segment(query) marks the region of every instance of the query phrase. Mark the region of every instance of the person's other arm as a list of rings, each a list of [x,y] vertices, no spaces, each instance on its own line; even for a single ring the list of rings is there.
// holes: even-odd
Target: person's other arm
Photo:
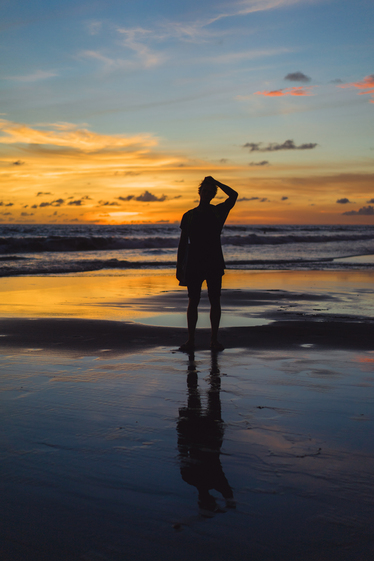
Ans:
[[[177,269],[176,276],[179,281],[183,281],[185,273],[184,269],[187,249],[188,245],[188,235],[186,231],[182,229],[178,247],[177,260]]]

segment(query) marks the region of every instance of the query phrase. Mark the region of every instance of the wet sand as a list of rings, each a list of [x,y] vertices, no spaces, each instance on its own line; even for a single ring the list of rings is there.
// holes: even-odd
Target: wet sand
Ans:
[[[312,287],[295,279],[279,289],[262,282],[250,290],[232,278],[222,300],[232,316],[267,323],[223,328],[220,336],[227,349],[217,355],[209,352],[209,330],[200,328],[195,356],[176,351],[186,331],[169,324],[184,310],[186,299],[181,290],[150,287],[146,294],[114,300],[110,291],[97,305],[83,306],[85,314],[73,313],[69,294],[65,292],[67,314],[48,313],[34,298],[34,314],[13,313],[3,312],[0,321],[1,479],[0,558],[5,561],[76,561],[176,559],[281,561],[298,560],[360,561],[373,558],[374,489],[373,478],[374,322],[371,314],[369,278],[343,281],[336,290],[326,276]],[[127,321],[112,321],[113,308],[124,315]],[[18,289],[26,287],[27,279],[19,279]],[[154,325],[142,323],[141,318],[151,318]]]

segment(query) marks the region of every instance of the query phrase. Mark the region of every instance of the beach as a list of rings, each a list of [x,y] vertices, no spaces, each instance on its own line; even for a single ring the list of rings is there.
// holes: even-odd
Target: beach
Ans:
[[[0,561],[374,561],[374,149],[372,120],[374,104],[373,32],[374,2],[302,0],[159,1],[4,0],[1,4],[2,52],[0,138]]]
[[[188,355],[177,350],[186,337],[186,290],[177,286],[173,270],[135,271],[118,274],[118,270],[97,274],[1,278],[0,334],[2,442],[1,483],[3,500],[0,551],[2,560],[74,560],[171,559],[346,560],[370,559],[374,552],[372,533],[374,515],[373,470],[374,327],[371,271],[226,271],[222,296],[223,314],[220,338],[226,349],[218,354],[209,351],[208,302],[204,293],[195,353]]]

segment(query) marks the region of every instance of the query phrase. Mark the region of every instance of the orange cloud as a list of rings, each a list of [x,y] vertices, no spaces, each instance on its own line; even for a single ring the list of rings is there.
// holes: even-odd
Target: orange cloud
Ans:
[[[177,152],[174,148],[161,148],[157,138],[150,133],[130,134],[106,134],[88,129],[87,125],[76,125],[71,123],[35,124],[18,123],[2,118],[0,122],[0,144],[1,148],[0,171],[1,199],[12,206],[12,214],[1,213],[0,222],[10,221],[47,223],[52,222],[94,222],[121,223],[125,221],[148,222],[157,222],[161,220],[179,220],[186,208],[191,208],[197,196],[197,186],[201,178],[211,173],[222,173],[222,165],[213,166],[211,161],[199,160]],[[27,206],[32,210],[33,216],[21,214]],[[46,198],[36,200],[38,193]],[[15,162],[25,162],[24,165],[14,165]],[[175,184],[183,178],[181,187]],[[108,205],[101,204],[100,201],[108,201]]]
[[[366,95],[368,94],[372,96],[370,103],[374,103],[374,74],[367,76],[361,81],[340,85],[337,87],[344,88],[354,87],[362,90],[357,95]]]
[[[255,92],[255,95],[261,95],[269,97],[277,97],[289,95],[294,96],[307,96],[314,95],[310,91],[313,86],[304,87],[300,86],[298,87],[284,88],[282,89],[270,91]]]
[[[358,358],[358,362],[365,363],[374,363],[374,358],[360,357]]]
[[[157,145],[157,140],[148,134],[140,134],[132,136],[118,135],[105,135],[93,132],[86,129],[80,129],[75,125],[68,123],[61,123],[46,125],[51,129],[46,131],[43,127],[33,128],[24,124],[11,122],[4,119],[0,119],[0,130],[3,134],[0,138],[0,143],[7,144],[13,144],[20,143],[24,144],[51,145],[61,147],[67,147],[85,152],[93,152],[105,149],[121,149],[140,145],[147,148]]]

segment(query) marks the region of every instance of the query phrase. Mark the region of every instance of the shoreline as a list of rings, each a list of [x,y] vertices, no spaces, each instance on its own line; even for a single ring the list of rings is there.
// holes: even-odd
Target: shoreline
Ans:
[[[188,300],[186,288],[178,287],[174,271],[147,273],[137,271],[123,276],[98,276],[26,277],[14,279],[0,279],[0,349],[46,349],[56,352],[87,352],[92,354],[104,348],[116,353],[166,346],[176,349],[187,339],[186,310]],[[298,349],[305,345],[322,348],[374,350],[374,325],[373,272],[275,271],[227,271],[223,280],[220,338],[225,348],[266,349]],[[209,302],[204,289],[198,311],[200,317],[197,327],[197,349],[209,349]]]
[[[187,336],[186,329],[151,326],[137,323],[96,320],[57,318],[21,319],[0,319],[0,353],[15,350],[34,353],[49,351],[56,353],[84,353],[88,355],[130,353],[157,347],[167,347],[176,352]],[[328,349],[374,351],[374,322],[350,321],[287,320],[274,322],[263,326],[222,328],[219,337],[226,350],[240,348],[250,350],[298,350],[307,348],[311,350],[324,350]],[[208,350],[210,342],[210,329],[198,329],[196,336],[196,350]]]

